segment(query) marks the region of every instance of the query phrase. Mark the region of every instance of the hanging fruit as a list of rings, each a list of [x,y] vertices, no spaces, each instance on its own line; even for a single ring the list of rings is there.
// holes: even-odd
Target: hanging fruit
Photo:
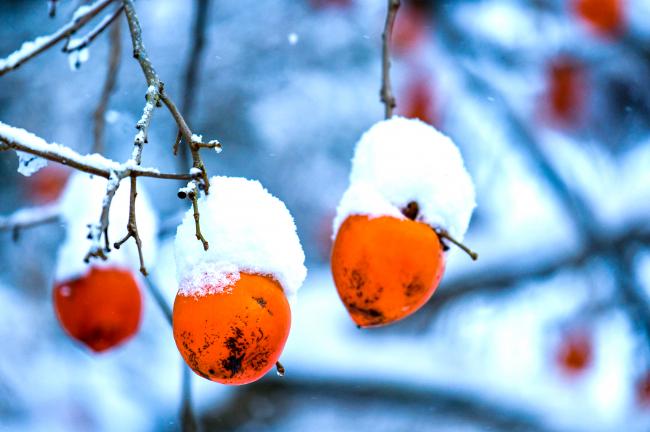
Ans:
[[[108,183],[107,179],[78,172],[71,175],[63,192],[60,202],[61,218],[66,227],[66,236],[59,250],[53,294],[53,302],[56,315],[66,333],[95,352],[102,352],[120,345],[137,334],[142,313],[142,297],[137,277],[139,259],[136,245],[127,243],[123,247],[106,252],[106,260],[84,262],[92,243],[88,241],[88,229],[99,222],[102,206]],[[140,187],[136,204],[140,233],[147,265],[151,265],[155,258],[156,242],[156,220],[145,190]],[[115,193],[109,213],[109,238],[118,240],[126,230],[130,200],[129,186],[121,185]]]
[[[378,123],[363,135],[356,148],[350,178],[350,184],[341,201],[334,224],[334,243],[331,262],[334,281],[340,297],[354,322],[360,327],[369,327],[389,324],[412,314],[427,302],[437,287],[444,271],[446,241],[460,241],[466,232],[475,203],[474,188],[459,151],[452,141],[432,127],[417,120],[396,117]]]
[[[195,373],[207,379],[225,384],[241,385],[258,380],[274,367],[281,354],[289,334],[291,315],[288,299],[293,297],[305,278],[304,256],[292,217],[282,202],[270,194],[258,182],[240,178],[215,177],[210,180],[213,192],[198,200],[201,216],[202,234],[209,244],[207,252],[196,239],[193,211],[189,210],[178,229],[175,244],[179,289],[174,303],[173,318],[173,332],[177,347],[185,361]]]
[[[68,335],[82,343],[95,352],[102,352],[115,347],[126,341],[136,334],[141,320],[142,310],[142,301],[139,287],[132,273],[128,270],[116,268],[93,268],[87,274],[75,279],[57,284],[54,289],[53,298],[57,318]]]

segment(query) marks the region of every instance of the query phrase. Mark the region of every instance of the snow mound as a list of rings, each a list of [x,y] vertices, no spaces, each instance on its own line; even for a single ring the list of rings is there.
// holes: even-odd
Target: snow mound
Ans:
[[[294,220],[283,202],[272,195],[257,181],[240,178],[218,176],[210,179],[211,186],[209,195],[201,197],[198,201],[201,232],[210,245],[206,252],[195,236],[195,224],[192,208],[188,210],[177,230],[175,241],[175,250],[177,273],[181,294],[197,296],[224,289],[238,280],[240,272],[270,275],[281,284],[287,297],[291,300],[304,281],[307,271],[304,265],[305,256],[297,234]]]
[[[128,178],[121,181],[113,199],[109,214],[109,237],[111,248],[107,260],[92,259],[88,265],[83,261],[91,246],[91,241],[87,238],[89,231],[88,225],[98,224],[108,183],[108,179],[75,171],[71,176],[63,192],[60,203],[62,221],[66,224],[66,237],[59,251],[57,267],[55,276],[57,281],[64,281],[74,279],[83,275],[92,267],[115,267],[129,269],[135,273],[139,272],[139,258],[137,248],[134,241],[130,239],[117,250],[111,244],[123,238],[127,231],[130,197],[130,182]],[[136,203],[136,218],[144,255],[145,265],[149,270],[155,262],[157,247],[157,220],[149,199],[140,181]]]
[[[476,206],[473,182],[465,167],[460,151],[450,139],[431,126],[415,119],[394,117],[375,124],[362,136],[356,147],[350,177],[350,185],[339,204],[334,222],[334,237],[342,223],[348,216],[358,214],[367,215],[371,217],[388,216],[404,218],[400,210],[412,201],[416,201],[419,206],[418,220],[436,228],[446,229],[457,240],[462,241],[468,227],[473,210]]]

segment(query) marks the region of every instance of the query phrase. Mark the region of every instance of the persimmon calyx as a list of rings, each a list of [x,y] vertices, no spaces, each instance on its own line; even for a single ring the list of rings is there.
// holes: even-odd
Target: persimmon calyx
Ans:
[[[433,228],[432,228],[439,238],[444,251],[449,251],[449,246],[442,240],[446,240],[452,243],[468,254],[473,261],[478,260],[478,253],[474,252],[468,247],[451,236],[447,230],[440,228]],[[411,220],[416,220],[419,214],[419,204],[415,201],[410,201],[401,211],[404,216]]]

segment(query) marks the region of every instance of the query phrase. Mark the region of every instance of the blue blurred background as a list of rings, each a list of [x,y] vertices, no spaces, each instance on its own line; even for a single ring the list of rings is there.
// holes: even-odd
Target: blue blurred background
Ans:
[[[465,242],[481,254],[476,264],[454,249],[442,285],[429,303],[415,315],[391,327],[357,331],[338,298],[328,270],[332,217],[345,187],[354,145],[362,132],[384,116],[379,100],[381,34],[387,9],[385,0],[192,0],[137,0],[147,51],[172,97],[181,103],[194,132],[222,141],[224,152],[205,156],[209,174],[258,178],[272,193],[284,200],[296,219],[310,273],[293,310],[294,324],[282,361],[288,372],[282,379],[271,373],[256,384],[231,388],[193,377],[193,403],[204,430],[265,431],[642,431],[650,429],[650,41],[650,0],[402,0],[393,39],[393,74],[398,114],[427,121],[452,137],[461,150],[477,189],[478,205]],[[57,247],[65,227],[54,223],[21,231],[15,240],[10,232],[0,232],[0,430],[41,431],[128,431],[179,430],[181,362],[163,315],[148,297],[141,331],[131,342],[107,354],[94,356],[67,338],[56,322],[50,301]],[[109,41],[108,32],[91,43],[88,60],[75,69],[57,47],[0,78],[0,120],[86,154],[93,146],[93,116],[106,75]],[[117,85],[106,112],[105,155],[124,161],[131,151],[135,123],[141,114],[146,85],[131,52],[125,21],[120,17],[122,49]],[[0,58],[9,54],[27,40],[52,32],[68,21],[81,0],[61,0],[55,18],[48,18],[46,0],[3,0],[0,9]],[[52,165],[28,179],[17,173],[14,153],[0,153],[0,213],[54,200],[68,173]],[[161,109],[155,115],[143,163],[176,173],[182,163],[170,153],[176,131],[171,117]],[[174,181],[143,180],[164,227],[188,204],[177,199]],[[171,304],[176,290],[170,229],[160,235],[160,257],[151,275]],[[195,50],[196,23],[205,33],[204,45]]]

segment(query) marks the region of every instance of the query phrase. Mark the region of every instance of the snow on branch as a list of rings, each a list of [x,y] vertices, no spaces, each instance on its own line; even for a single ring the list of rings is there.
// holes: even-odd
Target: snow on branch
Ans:
[[[99,154],[81,155],[68,147],[57,143],[48,143],[43,139],[23,129],[14,127],[0,122],[0,150],[13,150],[20,151],[69,166],[75,169],[103,177],[108,179],[113,171],[121,173],[124,178],[129,175],[167,179],[184,180],[191,180],[192,176],[188,174],[177,174],[161,173],[158,169],[138,166],[131,161],[121,164]]]
[[[0,60],[0,76],[10,71],[15,69],[27,61],[50,48],[65,38],[69,37],[91,20],[115,0],[99,0],[92,4],[81,7],[75,13],[72,20],[55,32],[49,35],[39,37],[31,41],[24,42],[20,48],[12,53],[7,57]]]
[[[86,48],[89,44],[109,26],[123,11],[123,6],[120,6],[112,13],[106,16],[87,34],[82,38],[72,38],[68,40],[63,49],[64,52],[68,53]]]

